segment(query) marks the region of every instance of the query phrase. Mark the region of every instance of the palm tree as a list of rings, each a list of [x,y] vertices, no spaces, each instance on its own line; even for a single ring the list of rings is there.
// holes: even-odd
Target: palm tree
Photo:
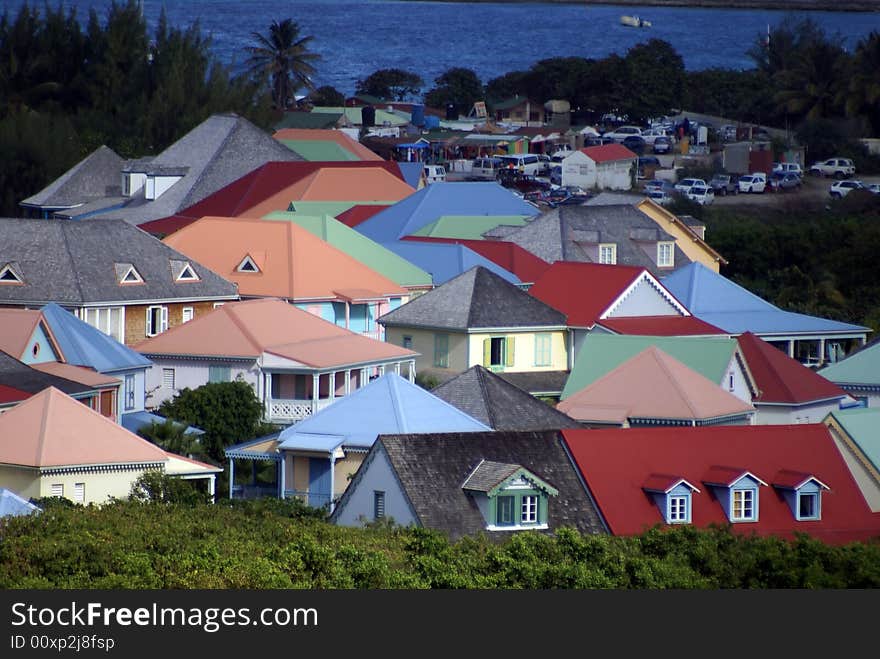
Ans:
[[[874,30],[870,35],[859,43],[854,54],[853,69],[853,74],[849,79],[849,85],[845,92],[847,115],[853,117],[864,117],[871,124],[872,134],[880,134],[880,32]]]
[[[247,62],[250,74],[268,79],[271,87],[274,106],[282,110],[293,106],[295,99],[295,92],[303,86],[313,91],[316,87],[311,77],[316,73],[312,63],[320,59],[320,55],[308,51],[309,42],[313,40],[312,36],[300,37],[300,26],[290,18],[280,22],[274,20],[270,27],[268,35],[252,32],[256,44],[247,48],[250,56]]]

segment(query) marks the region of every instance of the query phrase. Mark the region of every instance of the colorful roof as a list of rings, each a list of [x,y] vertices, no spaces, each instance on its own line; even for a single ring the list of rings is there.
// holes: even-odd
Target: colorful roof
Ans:
[[[329,215],[317,216],[308,216],[295,213],[277,212],[266,215],[265,220],[291,221],[389,279],[404,287],[431,287],[433,282],[430,274],[398,255],[338,221]]]
[[[375,204],[371,205],[361,204],[357,204],[335,215],[335,218],[347,226],[353,228],[381,211],[385,210],[386,206]]]
[[[581,390],[574,392],[557,405],[557,409],[582,422],[623,424],[627,422],[634,425],[638,420],[667,422],[676,421],[711,422],[744,418],[754,412],[753,406],[721,388],[717,381],[711,381],[654,346],[650,346]]]
[[[707,481],[717,480],[714,474],[718,467],[737,467],[729,472],[749,473],[768,484],[758,489],[758,521],[730,524],[734,533],[793,538],[795,532],[803,532],[830,544],[839,544],[865,540],[880,535],[880,515],[871,513],[827,428],[820,424],[789,425],[636,428],[624,430],[562,430],[565,441],[610,531],[616,535],[635,535],[664,521],[657,504],[643,490],[653,473],[674,475],[701,489],[691,493],[693,525],[699,527],[715,524],[728,526],[728,518]],[[774,486],[778,473],[792,471],[811,475],[832,489],[821,494],[821,520],[797,521],[789,505]]]
[[[439,182],[426,186],[382,212],[359,224],[356,230],[379,242],[394,241],[413,234],[423,227],[445,216],[536,216],[540,211],[515,195],[509,190],[494,182]]]
[[[40,312],[35,310],[12,308],[0,308],[0,350],[17,358],[21,358],[42,319]]]
[[[165,243],[202,262],[238,285],[239,294],[243,296],[270,296],[299,301],[340,299],[339,291],[356,288],[371,291],[373,297],[406,295],[406,289],[292,222],[278,222],[244,218],[205,217],[165,238]],[[239,267],[248,256],[259,271],[242,272]]]
[[[827,379],[845,387],[849,385],[859,385],[863,387],[880,389],[880,339],[875,339],[839,362],[830,365],[817,372]]]
[[[871,464],[875,473],[880,472],[880,424],[880,409],[874,408],[853,408],[845,410],[834,410],[830,414]]]
[[[463,245],[456,244],[424,243],[408,241],[392,241],[381,243],[384,247],[414,264],[431,275],[436,287],[475,267],[479,266],[491,271],[507,281],[516,284],[522,283],[518,277],[495,263]]]
[[[32,392],[25,391],[5,384],[0,384],[0,405],[6,405],[19,402],[28,398],[32,395]]]
[[[579,150],[595,162],[600,163],[621,160],[626,160],[635,159],[639,156],[621,144],[610,144],[582,148]]]
[[[600,320],[597,324],[617,334],[636,335],[669,336],[698,336],[727,334],[721,330],[693,316],[638,316],[636,317],[617,317]]]
[[[529,290],[530,294],[567,315],[569,326],[589,328],[612,311],[614,305],[634,286],[641,281],[648,282],[660,298],[665,300],[672,315],[687,315],[687,311],[673,297],[648,271],[641,267],[558,261],[547,269]]]
[[[4,392],[1,394],[7,403],[20,401],[49,387],[54,387],[68,394],[79,398],[91,396],[94,391],[94,387],[38,370],[28,365],[0,350],[0,384],[5,385]],[[23,397],[20,392],[27,392]]]
[[[772,403],[796,405],[847,397],[847,393],[841,388],[813,370],[806,367],[774,346],[749,331],[737,337],[740,349],[753,377],[757,392],[752,401],[758,403]]]
[[[515,243],[505,241],[485,240],[473,240],[454,238],[443,238],[409,236],[404,239],[410,241],[450,243],[462,245],[488,259],[497,265],[518,277],[522,282],[533,283],[549,268],[550,264],[527,251]]]
[[[532,217],[523,215],[505,216],[469,216],[451,215],[441,217],[411,234],[412,236],[469,239],[475,241],[481,240],[484,233],[499,226],[512,227],[517,227],[526,225]]]
[[[841,333],[846,334],[864,334],[869,328],[851,324],[782,310],[699,263],[692,263],[661,279],[662,283],[696,316],[732,334],[738,334],[749,331],[759,335],[816,333],[823,334]]]
[[[330,438],[337,446],[369,448],[380,434],[396,434],[436,432],[472,432],[491,429],[487,426],[419,386],[393,373],[387,373],[366,386],[338,399],[334,403],[283,431],[279,437],[279,449],[307,450],[322,440]]]
[[[51,387],[0,415],[0,439],[0,459],[0,463],[28,467],[51,467],[132,463],[139,464],[164,464],[167,459],[165,452],[157,446],[139,437],[55,388]]]
[[[99,373],[90,368],[76,365],[56,362],[44,362],[31,365],[36,370],[95,388],[119,387],[120,379],[114,377]]]
[[[27,515],[36,512],[41,512],[41,509],[10,490],[5,488],[0,488],[0,517]]]
[[[585,337],[561,397],[563,400],[597,380],[650,346],[654,346],[681,362],[717,385],[721,383],[732,360],[739,350],[736,339],[724,337],[670,337],[614,335],[592,332]]]
[[[222,305],[209,314],[203,315],[138,344],[135,348],[146,355],[208,356],[255,359],[267,353],[291,360],[313,368],[324,368],[415,357],[415,352],[357,334],[277,299],[260,299]]]
[[[284,128],[275,132],[273,137],[302,155],[308,160],[334,160],[338,158],[309,158],[308,147],[315,145],[320,145],[329,143],[336,147],[340,155],[340,160],[381,161],[381,157],[359,143],[343,131],[339,130],[296,128]]]

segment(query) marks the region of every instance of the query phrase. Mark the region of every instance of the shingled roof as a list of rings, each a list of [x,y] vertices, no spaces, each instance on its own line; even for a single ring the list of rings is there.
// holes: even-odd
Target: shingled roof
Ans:
[[[564,314],[554,309],[488,270],[478,266],[468,271],[379,318],[379,322],[387,326],[427,327],[463,330],[484,328],[545,327],[563,327],[566,321]]]
[[[446,532],[452,539],[485,532],[485,522],[471,493],[462,488],[464,481],[483,460],[519,465],[558,490],[559,494],[552,498],[549,507],[549,532],[564,526],[573,527],[584,533],[602,533],[604,528],[564,449],[558,431],[538,432],[491,432],[408,435],[385,435],[380,437],[373,449],[384,451],[421,525]],[[354,481],[345,494],[353,491]]]
[[[121,197],[120,172],[125,161],[110,148],[102,145],[46,187],[34,195],[20,202],[22,206],[48,209],[64,209],[78,206],[87,202],[107,197]]]
[[[578,422],[480,365],[475,366],[434,388],[431,393],[451,404],[494,429],[502,431],[530,431],[581,427]]]
[[[0,384],[15,390],[7,392],[6,402],[18,402],[40,392],[49,387],[54,387],[74,397],[93,391],[93,387],[37,370],[27,365],[4,352],[0,351]]]

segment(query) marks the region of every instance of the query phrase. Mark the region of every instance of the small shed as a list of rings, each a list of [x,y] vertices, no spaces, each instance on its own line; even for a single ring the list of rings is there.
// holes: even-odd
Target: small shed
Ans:
[[[633,186],[636,170],[637,155],[620,144],[610,144],[579,149],[563,160],[561,182],[562,186],[578,186],[584,188],[591,188],[615,190],[630,190]]]

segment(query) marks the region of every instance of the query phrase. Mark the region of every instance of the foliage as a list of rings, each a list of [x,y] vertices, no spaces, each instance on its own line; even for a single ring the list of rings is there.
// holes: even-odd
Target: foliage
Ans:
[[[132,485],[130,492],[130,499],[137,502],[146,503],[181,504],[187,505],[204,504],[209,503],[209,498],[207,494],[199,491],[193,482],[159,471],[148,471],[141,475]]]
[[[279,109],[285,110],[295,106],[295,93],[299,88],[316,89],[312,78],[316,72],[314,64],[320,59],[320,55],[309,51],[313,36],[300,36],[300,25],[288,18],[281,21],[273,21],[266,36],[255,31],[252,35],[255,44],[246,48],[250,55],[247,61],[248,70],[255,79],[268,83],[270,87],[274,106]]]
[[[224,460],[223,448],[232,444],[256,437],[261,425],[263,406],[250,385],[243,381],[209,383],[194,389],[185,388],[171,399],[162,403],[158,411],[163,416],[204,430],[201,440],[205,453],[211,460],[221,464]]]
[[[333,87],[328,85],[324,85],[319,87],[309,94],[308,99],[313,106],[339,107],[343,106],[345,102],[345,95]]]
[[[447,104],[453,104],[461,111],[467,112],[474,103],[484,98],[483,86],[477,74],[471,69],[457,67],[448,70],[435,79],[435,86],[425,94],[425,104],[430,107],[439,108],[446,107]]]
[[[405,101],[419,96],[423,82],[422,78],[416,73],[396,68],[377,70],[366,78],[357,81],[355,91],[356,95],[370,95],[384,100]]]
[[[643,122],[652,117],[668,115],[674,108],[681,108],[684,94],[685,80],[683,59],[668,42],[652,38],[648,42],[634,46],[627,53],[625,59],[628,74],[629,88],[639,92],[630,96],[630,100],[625,109],[630,121]]]
[[[416,374],[415,383],[425,389],[430,391],[440,384],[439,378],[433,374],[420,372]]]
[[[138,429],[137,434],[157,445],[166,451],[187,457],[203,456],[203,448],[197,437],[192,434],[187,434],[187,426],[179,422],[166,418],[163,422],[153,422]]]

